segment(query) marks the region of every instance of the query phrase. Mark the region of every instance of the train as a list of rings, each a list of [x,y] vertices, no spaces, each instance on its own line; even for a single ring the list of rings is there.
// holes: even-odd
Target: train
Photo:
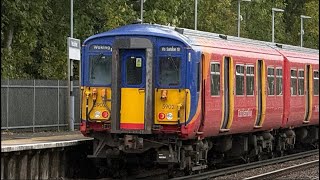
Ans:
[[[279,156],[297,147],[318,148],[319,120],[319,50],[283,44],[255,40],[202,31],[155,24],[133,23],[91,36],[82,43],[81,68],[81,117],[80,130],[83,135],[94,138],[92,158],[104,159],[114,165],[128,157],[134,157],[142,164],[157,164],[189,173],[198,172],[227,159],[239,158],[248,161],[260,159],[266,157]]]

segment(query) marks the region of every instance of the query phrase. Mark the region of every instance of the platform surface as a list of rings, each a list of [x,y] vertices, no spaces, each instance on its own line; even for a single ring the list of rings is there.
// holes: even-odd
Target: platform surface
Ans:
[[[94,139],[83,136],[79,131],[74,131],[72,132],[50,132],[28,133],[10,133],[2,132],[1,137],[1,152],[7,152],[27,150],[38,149],[54,148],[61,147],[72,146],[77,145],[86,141],[90,141]]]

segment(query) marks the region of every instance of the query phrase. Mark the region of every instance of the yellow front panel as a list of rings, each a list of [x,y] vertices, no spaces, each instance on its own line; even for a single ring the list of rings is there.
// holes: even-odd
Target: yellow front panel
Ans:
[[[81,116],[84,121],[87,117],[86,116],[87,111],[89,115],[88,120],[97,121],[108,121],[110,120],[111,112],[111,88],[109,87],[83,87],[82,90],[82,101]],[[105,110],[109,113],[107,118],[103,118],[102,114]]]
[[[189,107],[190,101],[190,94],[189,90],[169,89],[155,89],[155,118],[154,120],[155,124],[178,124],[178,122],[183,123],[184,123],[187,118],[188,120],[189,115],[190,105]],[[161,115],[163,115],[162,119]]]
[[[143,125],[144,123],[144,117],[145,91],[144,89],[134,88],[122,88],[121,91],[121,101],[120,120],[120,124],[139,124],[141,128],[142,123]]]

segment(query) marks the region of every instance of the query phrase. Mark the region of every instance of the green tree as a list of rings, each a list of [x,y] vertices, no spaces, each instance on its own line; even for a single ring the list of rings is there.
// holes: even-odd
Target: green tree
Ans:
[[[41,25],[43,21],[42,13],[45,9],[48,0],[30,1],[18,1],[3,0],[1,3],[1,8],[2,12],[1,17],[2,20],[1,25],[1,56],[2,60],[1,67],[1,71],[4,78],[28,78],[33,77],[26,71],[30,70],[27,67],[33,64],[33,60],[30,55],[35,47],[37,43],[38,29]]]
[[[1,59],[1,70],[2,78],[27,78],[50,79],[67,79],[67,52],[66,41],[70,33],[70,1],[60,0],[53,1],[45,0],[32,1],[10,0],[2,0],[1,5]],[[304,46],[319,49],[319,0],[254,0],[241,3],[241,14],[243,18],[241,25],[241,37],[266,41],[271,41],[271,7],[284,9],[285,13],[276,13],[275,20],[275,42],[282,43],[300,45],[300,15],[307,15],[313,17],[304,21]],[[140,17],[140,0],[74,0],[74,37],[80,39],[82,43],[89,36],[131,23]],[[237,36],[237,0],[198,0],[198,30]],[[144,22],[194,29],[194,0],[147,0],[144,4]]]

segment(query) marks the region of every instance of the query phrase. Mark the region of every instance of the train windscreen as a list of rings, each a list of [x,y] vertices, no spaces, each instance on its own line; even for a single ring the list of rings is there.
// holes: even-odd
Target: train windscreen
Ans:
[[[91,84],[98,85],[104,85],[111,84],[111,64],[112,56],[106,56],[101,54],[99,55],[91,55],[90,58],[90,72],[89,80]]]
[[[163,86],[176,86],[180,85],[181,77],[180,79],[181,58],[177,57],[174,57],[169,56],[165,57],[160,57],[160,67],[159,65],[160,71],[159,84]]]

